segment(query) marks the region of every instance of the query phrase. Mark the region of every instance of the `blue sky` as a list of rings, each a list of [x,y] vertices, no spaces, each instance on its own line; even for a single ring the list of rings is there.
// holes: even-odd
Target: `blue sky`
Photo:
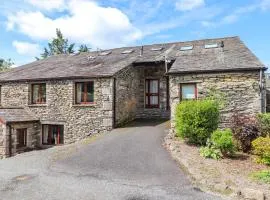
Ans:
[[[239,36],[258,57],[266,65],[270,66],[270,0],[158,0],[43,0],[0,0],[0,57],[12,59],[16,65],[21,65],[33,61],[35,56],[39,56],[46,44],[55,34],[55,29],[60,28],[63,33],[71,42],[75,42],[78,46],[81,44],[87,44],[94,50],[101,48],[103,49],[122,46],[192,40],[206,38],[211,38],[231,36]]]

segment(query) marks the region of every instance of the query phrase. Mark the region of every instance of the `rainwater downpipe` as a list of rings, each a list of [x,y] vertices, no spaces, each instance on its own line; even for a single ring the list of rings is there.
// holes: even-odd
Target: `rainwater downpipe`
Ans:
[[[261,112],[264,113],[265,111],[264,106],[265,108],[264,104],[264,100],[263,95],[264,88],[262,79],[263,77],[263,69],[260,69],[260,80],[258,81],[260,81],[259,85],[260,91],[260,100],[261,108]]]

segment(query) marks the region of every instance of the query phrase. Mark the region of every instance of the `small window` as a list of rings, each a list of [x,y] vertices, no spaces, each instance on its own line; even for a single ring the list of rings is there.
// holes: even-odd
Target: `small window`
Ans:
[[[129,54],[135,51],[132,49],[128,49],[130,50],[126,50],[121,53],[124,54]]]
[[[154,48],[151,48],[151,51],[160,51],[164,49],[163,47],[158,47]]]
[[[193,49],[193,45],[189,45],[191,46],[184,46],[180,47],[180,51],[185,51],[192,50]]]
[[[64,144],[64,126],[62,125],[42,125],[42,144],[47,145],[55,145]]]
[[[205,44],[205,49],[216,48],[218,47],[218,44],[216,43],[212,43],[214,44]]]
[[[32,84],[32,96],[31,94],[32,100],[32,104],[45,104],[46,102],[46,84],[44,83],[40,83],[42,84]]]
[[[112,51],[104,51],[98,54],[101,56],[105,56],[108,55],[112,53]]]
[[[159,80],[153,79],[146,79],[145,82],[145,107],[148,108],[159,108]]]
[[[194,83],[190,84],[181,84],[180,89],[180,99],[182,100],[186,100],[197,99],[197,88],[196,84],[192,84]]]
[[[87,104],[94,103],[94,82],[92,81],[88,82],[80,82],[76,83],[76,104]]]
[[[26,147],[27,145],[27,129],[17,129],[17,146],[18,148],[22,147]]]

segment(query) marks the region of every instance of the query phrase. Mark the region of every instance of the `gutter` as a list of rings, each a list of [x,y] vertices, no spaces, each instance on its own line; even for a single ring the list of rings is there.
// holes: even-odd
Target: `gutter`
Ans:
[[[170,71],[165,74],[168,75],[176,75],[189,74],[193,74],[208,73],[212,73],[229,72],[237,72],[250,71],[254,71],[263,70],[264,71],[268,68],[262,67],[264,68],[257,67],[259,68],[243,68],[227,69],[222,69],[208,70],[204,70],[188,71],[182,71],[170,72]]]
[[[98,75],[94,76],[78,76],[62,77],[46,78],[42,78],[26,79],[21,79],[15,80],[17,79],[7,80],[0,80],[0,83],[4,83],[17,82],[30,82],[43,81],[60,80],[69,80],[84,79],[101,78],[110,78],[114,75]]]

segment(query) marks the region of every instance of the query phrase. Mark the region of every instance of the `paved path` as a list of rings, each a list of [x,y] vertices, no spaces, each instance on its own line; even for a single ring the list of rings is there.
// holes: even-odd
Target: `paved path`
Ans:
[[[193,188],[186,176],[177,165],[170,157],[169,153],[162,147],[162,142],[165,132],[166,123],[156,122],[134,122],[127,127],[113,130],[109,135],[102,136],[93,141],[88,144],[76,144],[39,151],[35,151],[19,155],[15,157],[0,161],[0,200],[7,200],[70,200],[154,200],[158,199],[163,200],[181,200],[190,199],[194,200],[199,199],[203,200],[220,198],[199,191]]]

